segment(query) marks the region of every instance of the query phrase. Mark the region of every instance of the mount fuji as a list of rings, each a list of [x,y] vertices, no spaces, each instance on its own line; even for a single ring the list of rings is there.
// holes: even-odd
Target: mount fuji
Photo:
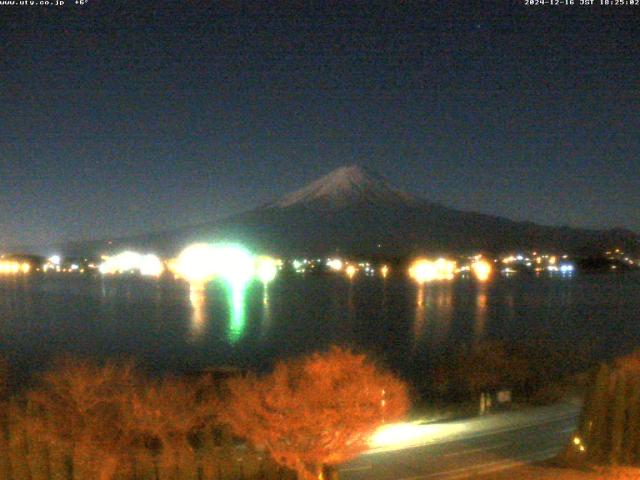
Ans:
[[[621,229],[607,230],[592,230],[538,225],[480,213],[456,210],[402,191],[384,179],[357,166],[345,166],[337,169],[310,184],[271,203],[221,221],[113,242],[109,246],[109,250],[122,247],[153,248],[171,255],[190,242],[218,240],[241,242],[257,250],[283,255],[346,253],[350,254],[403,256],[421,252],[443,253],[484,251],[498,253],[507,251],[536,249],[567,252],[580,255],[599,253],[614,246],[640,253],[640,238],[636,233]],[[106,245],[94,241],[92,250]]]
[[[381,177],[376,176],[357,166],[348,166],[336,169],[323,177],[275,202],[271,207],[285,209],[305,205],[309,207],[335,209],[343,208],[358,204],[370,204],[377,205],[383,208],[392,205],[414,206],[425,202],[419,198],[398,190]]]

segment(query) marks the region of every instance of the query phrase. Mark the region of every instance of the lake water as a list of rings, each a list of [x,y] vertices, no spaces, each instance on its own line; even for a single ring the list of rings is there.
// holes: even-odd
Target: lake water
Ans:
[[[66,352],[101,357],[131,356],[153,371],[195,371],[215,364],[263,368],[275,358],[316,350],[333,343],[358,346],[374,354],[410,378],[417,376],[433,355],[459,345],[490,338],[522,342],[549,339],[573,345],[591,344],[595,356],[604,357],[640,346],[640,277],[639,273],[612,275],[579,275],[571,277],[535,277],[520,275],[479,284],[469,279],[459,279],[451,283],[429,284],[421,289],[407,279],[362,277],[351,282],[339,276],[281,277],[265,289],[257,282],[234,292],[215,282],[203,290],[190,290],[187,284],[170,280],[60,276],[5,277],[0,279],[0,354],[7,357],[18,377],[43,368],[52,358]]]

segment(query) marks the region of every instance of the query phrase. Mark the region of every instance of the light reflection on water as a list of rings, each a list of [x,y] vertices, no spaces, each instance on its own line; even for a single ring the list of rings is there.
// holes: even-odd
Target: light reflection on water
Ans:
[[[244,334],[246,327],[246,283],[241,283],[237,282],[228,284],[228,293],[230,305],[230,317],[228,333],[228,338],[231,343],[237,342]]]
[[[197,341],[203,338],[208,320],[208,315],[206,303],[206,297],[204,285],[195,283],[189,285],[189,298],[192,310],[189,334],[189,339],[192,341]]]
[[[262,311],[261,334],[261,338],[263,339],[267,338],[272,327],[271,309],[269,293],[269,288],[268,284],[263,284],[262,293]]]
[[[351,323],[353,322],[355,318],[356,306],[354,300],[354,279],[349,279],[348,291],[347,304],[348,322]]]
[[[224,288],[226,305],[228,313],[228,321],[227,338],[230,343],[235,343],[244,335],[246,328],[246,296],[247,286],[245,282],[224,282]],[[188,337],[189,341],[198,341],[203,339],[206,335],[208,326],[212,320],[208,306],[207,285],[200,282],[194,282],[189,284],[189,299],[191,308],[190,327]],[[266,310],[268,299],[267,295],[263,299],[264,310]]]
[[[434,293],[435,297],[432,306],[433,311],[438,313],[438,321],[434,322],[434,326],[431,337],[431,348],[436,349],[442,349],[447,343],[452,321],[453,293],[453,287],[452,283],[448,282],[439,286],[440,288]]]
[[[417,286],[413,332],[414,349],[423,344],[428,348],[438,350],[446,346],[453,313],[453,285],[449,282],[439,282],[441,283],[423,284]]]
[[[486,328],[487,318],[487,312],[488,296],[487,289],[488,287],[486,283],[483,283],[478,286],[478,290],[476,296],[476,307],[474,323],[474,336],[476,341],[480,340],[484,337]]]
[[[423,336],[426,324],[425,291],[425,284],[421,284],[417,287],[415,307],[415,316],[413,330],[414,349]]]
[[[351,281],[338,277],[282,277],[265,286],[258,282],[233,286],[222,282],[199,288],[170,280],[59,278],[0,279],[0,353],[22,360],[26,368],[66,351],[104,356],[125,355],[141,358],[162,369],[198,368],[213,364],[263,364],[278,356],[302,353],[338,343],[374,351],[400,371],[417,370],[416,362],[451,347],[494,338],[524,341],[551,338],[569,342],[592,342],[600,354],[640,344],[639,297],[640,275],[616,276],[586,275],[568,279],[522,277],[498,278],[484,284],[469,279],[418,286],[406,279],[357,277]]]

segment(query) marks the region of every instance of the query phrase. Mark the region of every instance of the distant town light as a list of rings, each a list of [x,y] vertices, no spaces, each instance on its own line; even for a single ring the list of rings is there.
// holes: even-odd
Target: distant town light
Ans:
[[[561,264],[559,268],[561,273],[569,273],[574,271],[575,267],[571,264]]]
[[[337,258],[331,258],[327,260],[327,266],[332,270],[336,271],[340,271],[342,270],[344,265],[342,260]]]
[[[385,280],[387,277],[389,272],[389,268],[387,265],[383,265],[380,270],[381,275]]]

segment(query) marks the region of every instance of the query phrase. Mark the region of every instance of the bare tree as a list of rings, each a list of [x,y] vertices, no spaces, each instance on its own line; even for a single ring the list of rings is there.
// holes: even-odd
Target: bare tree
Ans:
[[[6,397],[7,391],[6,385],[8,373],[8,366],[6,361],[2,358],[0,358],[0,478],[8,478],[9,474],[9,442],[7,430],[8,430],[8,402]]]
[[[236,434],[247,439],[256,446],[267,448],[276,462],[296,471],[300,479],[322,479],[324,465],[336,465],[356,456],[365,450],[371,434],[383,423],[396,421],[405,415],[409,406],[407,389],[404,383],[391,374],[379,369],[364,355],[335,347],[324,353],[318,353],[298,359],[279,362],[272,373],[261,377],[253,375],[228,381],[229,399],[223,418]]]
[[[103,366],[85,361],[80,361],[67,358],[57,364],[54,369],[42,375],[39,387],[29,392],[28,397],[31,409],[34,413],[30,418],[30,429],[37,438],[46,440],[55,448],[71,452],[74,469],[86,471],[86,476],[107,480],[111,480],[120,466],[122,459],[126,454],[129,441],[122,427],[122,416],[123,406],[132,395],[135,385],[140,381],[131,363],[118,363],[110,362]]]
[[[0,401],[4,400],[6,396],[7,392],[8,370],[8,363],[4,358],[0,357]]]
[[[131,450],[148,454],[153,458],[156,479],[160,477],[160,464],[164,470],[178,470],[183,456],[189,455],[192,460],[202,436],[215,419],[215,415],[217,402],[210,385],[203,379],[189,379],[168,378],[155,382],[149,382],[137,389],[123,409],[122,427],[130,443]]]

